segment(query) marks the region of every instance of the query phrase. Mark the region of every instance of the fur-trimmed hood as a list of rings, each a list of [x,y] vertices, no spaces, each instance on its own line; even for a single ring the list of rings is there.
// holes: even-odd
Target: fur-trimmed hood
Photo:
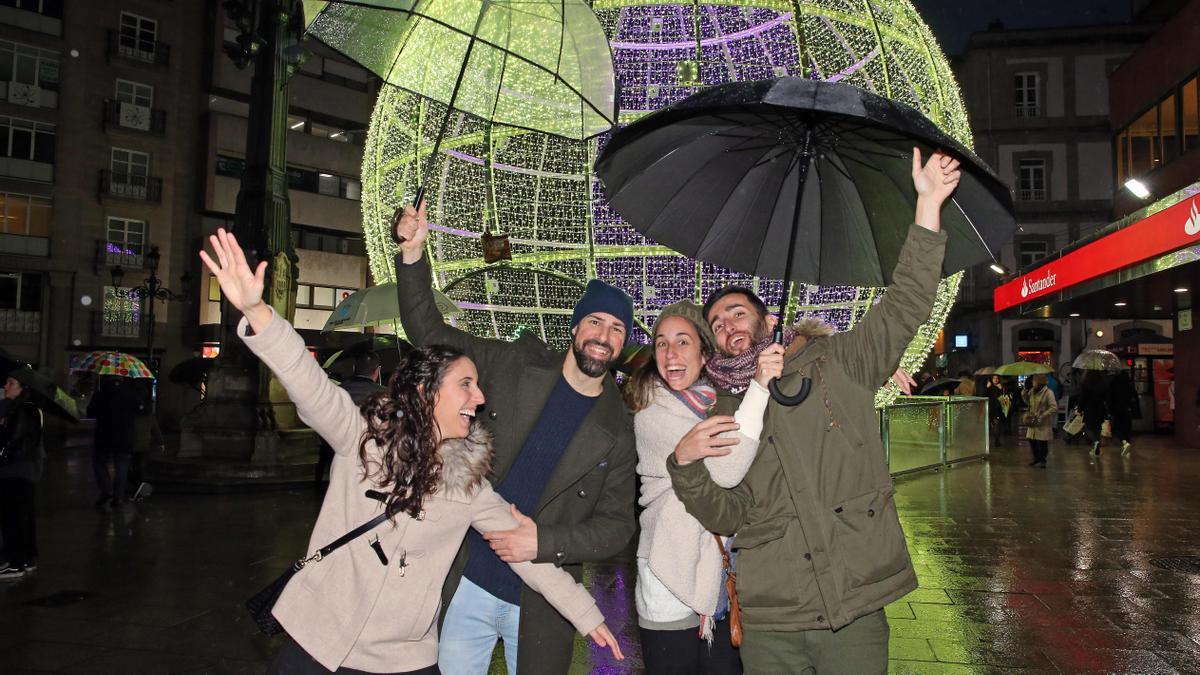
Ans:
[[[447,493],[457,492],[468,497],[474,494],[490,470],[492,455],[492,435],[477,422],[472,424],[468,437],[448,440],[443,442],[438,449],[442,459],[442,485]]]
[[[838,331],[833,325],[815,317],[805,317],[796,322],[792,327],[796,337],[788,349],[788,353],[794,353],[813,340],[834,335]]]

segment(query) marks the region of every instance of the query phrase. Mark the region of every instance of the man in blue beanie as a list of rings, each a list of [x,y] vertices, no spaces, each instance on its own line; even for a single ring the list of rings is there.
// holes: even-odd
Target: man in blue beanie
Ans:
[[[633,302],[623,291],[599,280],[590,280],[571,317],[572,349],[558,353],[530,334],[511,342],[479,338],[447,325],[435,307],[430,285],[431,270],[423,249],[428,230],[423,202],[419,210],[409,207],[397,212],[394,232],[401,249],[395,260],[401,321],[408,338],[416,345],[445,344],[458,348],[474,360],[488,402],[478,420],[494,436],[491,481],[496,492],[514,505],[516,529],[480,535],[470,530],[444,585],[438,666],[447,675],[487,673],[496,640],[503,639],[508,674],[564,673],[570,669],[574,630],[537,592],[524,585],[507,564],[528,561],[557,564],[580,580],[583,562],[605,561],[626,547],[635,530],[636,454],[632,423],[610,371],[626,343],[633,319]]]

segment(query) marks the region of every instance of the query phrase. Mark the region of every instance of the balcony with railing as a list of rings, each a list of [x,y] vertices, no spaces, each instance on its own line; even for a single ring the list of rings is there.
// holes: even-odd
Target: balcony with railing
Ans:
[[[119,266],[126,269],[141,269],[146,268],[143,253],[143,246],[105,240],[97,240],[96,249],[95,267],[98,275],[102,271],[112,267]]]
[[[115,128],[161,135],[165,132],[166,121],[166,111],[161,109],[147,107],[111,99],[105,99],[103,105],[103,122],[107,128]]]
[[[1018,190],[1018,201],[1045,201],[1047,198],[1047,191],[1043,188],[1036,188],[1034,189],[1022,189]]]
[[[115,56],[135,61],[156,65],[165,66],[169,64],[170,50],[170,45],[160,41],[143,39],[136,36],[110,29],[107,33],[108,51],[109,56]]]
[[[100,171],[100,181],[99,192],[101,197],[113,197],[153,202],[158,203],[161,199],[162,179],[150,176],[117,173],[110,170],[106,169]]]

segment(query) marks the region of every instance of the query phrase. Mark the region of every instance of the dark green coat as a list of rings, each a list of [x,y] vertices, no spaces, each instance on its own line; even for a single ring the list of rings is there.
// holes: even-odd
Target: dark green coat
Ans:
[[[617,554],[629,543],[635,531],[636,453],[632,421],[613,378],[607,375],[601,396],[572,439],[541,496],[535,513],[528,514],[538,525],[538,558],[533,562],[558,564],[579,580],[582,574],[581,563],[603,561]],[[479,420],[494,435],[491,483],[496,486],[503,479],[522,448],[563,370],[565,353],[553,351],[535,337],[525,336],[512,343],[475,337],[446,324],[436,308],[430,287],[431,273],[427,259],[405,266],[399,256],[395,257],[400,314],[407,337],[416,345],[443,344],[458,348],[473,359],[480,374],[480,386],[488,402]],[[537,593],[526,587],[522,592],[518,671],[522,673],[566,673],[571,663],[574,628]],[[443,608],[448,606],[464,570],[469,548],[464,543],[443,588]]]
[[[946,237],[914,225],[900,254],[892,285],[882,299],[851,331],[810,340],[786,360],[781,385],[785,392],[796,392],[802,375],[812,378],[812,393],[803,404],[791,409],[772,402],[767,407],[758,455],[742,483],[731,490],[718,487],[700,462],[681,467],[669,458],[668,467],[676,493],[689,511],[710,531],[736,535],[738,591],[744,625],[748,630],[777,631],[840,628],[913,590],[917,583],[895,507],[892,481],[886,464],[873,399],[876,390],[890,376],[919,325],[929,317],[938,284]],[[723,392],[717,403],[717,412],[732,415],[739,398]]]

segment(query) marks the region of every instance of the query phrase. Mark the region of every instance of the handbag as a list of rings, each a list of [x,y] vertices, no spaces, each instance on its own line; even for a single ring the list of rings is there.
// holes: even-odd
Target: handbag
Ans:
[[[729,554],[721,540],[719,535],[713,534],[717,545],[721,552],[723,568],[726,574],[725,583],[729,604],[730,640],[733,647],[741,647],[743,632],[740,614],[740,606],[736,592],[736,573],[732,566]]]
[[[1073,436],[1079,433],[1083,430],[1084,424],[1082,415],[1075,412],[1064,426],[1063,430],[1068,435]]]
[[[333,551],[377,526],[389,518],[391,509],[386,509],[382,513],[308,556],[298,559],[278,577],[246,601],[245,605],[254,622],[262,632],[269,636],[283,632],[283,628],[272,613],[274,605],[292,577],[308,564],[320,562]],[[367,495],[377,499],[371,494],[374,490],[369,490]]]

